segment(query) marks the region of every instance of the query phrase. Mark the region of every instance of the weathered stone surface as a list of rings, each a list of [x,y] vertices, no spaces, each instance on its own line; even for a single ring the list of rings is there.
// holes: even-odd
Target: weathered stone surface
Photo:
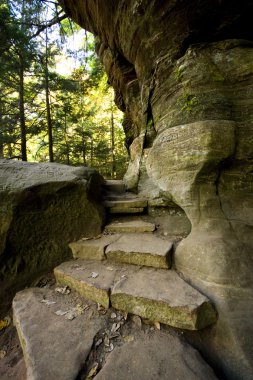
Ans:
[[[109,209],[109,213],[112,214],[138,214],[143,213],[144,209],[143,207],[118,207],[114,206],[116,207],[110,207]]]
[[[149,266],[157,268],[169,268],[171,264],[171,255],[172,251],[173,243],[162,239],[155,236],[151,234],[142,233],[138,233],[134,234],[129,234],[123,235],[116,241],[108,246],[105,253],[109,261],[113,261],[121,263],[132,264],[143,266]]]
[[[115,221],[110,223],[105,226],[105,230],[110,233],[134,233],[153,232],[155,229],[155,225],[154,223],[146,222],[140,219],[132,219],[134,220],[120,221]]]
[[[130,199],[126,198],[120,199],[116,198],[115,200],[106,200],[104,201],[104,205],[105,207],[114,208],[128,209],[129,208],[142,208],[147,207],[147,200],[138,198],[133,198],[132,196]]]
[[[88,356],[92,346],[94,338],[103,325],[103,320],[93,315],[92,319],[86,314],[78,315],[71,321],[60,315],[55,314],[58,310],[67,311],[73,308],[77,307],[77,300],[71,294],[67,296],[57,296],[54,291],[45,289],[32,288],[19,292],[15,297],[13,303],[13,308],[14,320],[22,347],[26,363],[27,371],[27,380],[72,380],[76,379]],[[48,306],[40,301],[48,300],[56,303]]]
[[[84,260],[68,261],[64,263],[54,269],[54,274],[58,283],[62,285],[68,286],[76,291],[83,296],[100,304],[107,309],[110,303],[109,297],[111,288],[114,282],[117,271],[117,267],[113,268],[99,262],[88,261]]]
[[[217,379],[212,369],[210,368],[197,351],[185,343],[181,342],[178,338],[161,332],[157,332],[152,334],[143,334],[136,340],[115,349],[109,356],[105,365],[95,378],[97,380],[126,380],[124,379],[138,380],[142,379],[149,380],[159,379],[160,380],[171,380],[175,379],[180,380],[213,380]]]
[[[116,235],[104,235],[98,238],[87,240],[82,240],[82,239],[78,241],[70,243],[69,246],[71,248],[73,256],[75,259],[98,260],[102,260],[106,259],[105,252],[106,247],[110,244],[117,240],[120,236],[115,234]]]
[[[159,194],[158,189],[185,211],[192,227],[190,235],[178,248],[175,254],[175,263],[178,269],[203,291],[210,290],[213,302],[219,305],[219,312],[224,318],[219,320],[220,328],[215,329],[211,339],[205,341],[210,353],[216,352],[217,364],[224,376],[232,380],[243,377],[248,379],[253,370],[252,346],[244,341],[249,335],[249,326],[252,319],[249,304],[243,294],[252,291],[253,251],[252,214],[253,195],[252,190],[253,176],[252,172],[253,142],[253,54],[251,18],[253,7],[252,0],[246,0],[242,2],[182,0],[150,1],[105,1],[60,0],[68,14],[96,35],[97,50],[116,93],[116,103],[125,113],[124,127],[128,146],[145,137],[143,143],[132,150],[137,153],[136,160],[131,160],[131,177],[133,186],[137,188],[139,179],[143,179],[142,159],[146,168],[147,176],[141,187],[155,185],[154,193]],[[240,318],[235,310],[239,295],[237,289],[241,289]],[[229,292],[236,294],[234,307],[230,301]],[[148,150],[146,159],[141,151],[141,145]]]
[[[122,278],[114,287],[111,293],[111,298],[112,306],[118,309],[126,311],[154,321],[158,321],[178,328],[193,330],[201,329],[216,322],[216,314],[209,300],[181,279],[174,271],[158,270],[147,268],[143,268],[135,274]]]
[[[175,327],[193,330],[201,329],[216,322],[216,314],[208,299],[181,279],[174,271],[168,271],[163,269],[143,268],[133,265],[121,266],[109,263],[96,261],[77,260],[66,262],[55,268],[54,272],[57,282],[62,285],[70,287],[86,298],[102,305],[103,307],[108,308],[111,302],[114,308],[142,316],[151,320],[161,322]]]
[[[121,194],[125,192],[126,191],[126,187],[123,181],[121,180],[106,180],[103,186],[106,191],[118,194]]]
[[[134,139],[132,143],[129,148],[130,152],[130,159],[128,169],[125,175],[124,176],[124,181],[128,190],[135,190],[138,186],[139,177],[140,173],[140,167],[142,155],[143,147],[145,139],[145,135],[143,132],[141,135]]]
[[[103,207],[96,202],[100,194],[100,188],[103,181],[99,174],[94,170],[83,167],[73,167],[57,164],[40,164],[19,162],[10,160],[0,160],[0,167],[0,285],[0,298],[8,303],[17,290],[25,286],[44,271],[49,270],[71,255],[67,244],[83,236],[90,237],[98,235],[101,231],[104,217]]]

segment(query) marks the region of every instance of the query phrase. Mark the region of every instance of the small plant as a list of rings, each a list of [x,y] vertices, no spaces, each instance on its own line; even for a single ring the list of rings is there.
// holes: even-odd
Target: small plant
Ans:
[[[177,81],[181,81],[183,76],[183,72],[184,70],[182,66],[178,67],[175,69],[175,77]]]
[[[186,93],[185,92],[182,96],[181,100],[180,98],[180,103],[184,103],[183,104],[180,110],[182,111],[186,111],[190,113],[192,110],[192,109],[197,102],[196,96],[192,94]]]

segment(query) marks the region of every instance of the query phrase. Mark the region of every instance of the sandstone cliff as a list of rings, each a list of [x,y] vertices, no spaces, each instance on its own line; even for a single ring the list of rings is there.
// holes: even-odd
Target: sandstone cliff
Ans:
[[[115,102],[125,114],[124,127],[131,158],[129,168],[125,178],[128,187],[138,189],[140,177],[146,178],[149,189],[156,188],[184,210],[191,223],[191,233],[179,245],[175,254],[175,266],[188,280],[212,299],[219,313],[219,322],[214,329],[202,332],[198,337],[190,337],[221,373],[229,379],[253,379],[252,341],[253,337],[252,317],[253,303],[252,253],[253,249],[253,51],[253,35],[250,18],[253,10],[253,1],[169,0],[164,1],[132,0],[60,0],[68,15],[96,36],[97,50],[116,93]]]

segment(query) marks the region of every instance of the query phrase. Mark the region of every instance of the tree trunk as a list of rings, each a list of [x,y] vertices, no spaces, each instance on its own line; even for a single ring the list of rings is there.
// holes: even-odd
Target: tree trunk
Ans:
[[[24,98],[24,60],[22,52],[20,50],[19,55],[19,114],[20,120],[21,140],[21,153],[22,161],[27,161],[27,149],[26,144],[27,146],[26,129],[25,115]]]
[[[113,100],[112,98],[111,105],[111,131],[110,129],[111,135],[111,177],[113,180],[116,176],[116,171],[115,154],[115,137],[114,122],[113,105]]]
[[[0,142],[0,159],[3,159],[4,157],[4,147],[3,143]]]
[[[49,160],[50,162],[54,162],[53,146],[53,142],[52,123],[51,113],[50,100],[50,96],[49,81],[48,62],[48,32],[46,28],[46,49],[45,68],[45,83],[46,99],[46,103],[47,123],[48,134],[49,146]]]
[[[90,148],[91,149],[90,152],[90,165],[92,168],[93,164],[93,137],[91,137],[91,141]]]
[[[64,122],[64,137],[66,148],[67,154],[66,152],[67,158],[67,164],[70,165],[70,150],[68,137],[67,130],[67,115],[65,111]]]

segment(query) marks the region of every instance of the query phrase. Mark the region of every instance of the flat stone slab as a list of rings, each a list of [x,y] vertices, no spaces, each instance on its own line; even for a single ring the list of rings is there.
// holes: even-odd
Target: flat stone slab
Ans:
[[[104,188],[109,191],[117,193],[124,193],[126,191],[126,187],[123,181],[121,180],[106,180],[104,184]]]
[[[63,263],[59,266],[54,269],[54,274],[58,283],[62,285],[66,285],[75,290],[81,295],[102,305],[103,307],[108,308],[110,303],[109,298],[109,292],[114,282],[116,269],[111,267],[109,271],[106,266],[99,262],[88,261],[82,260],[77,261],[71,261]]]
[[[59,267],[55,268],[55,276],[59,284],[70,287],[86,298],[102,305],[103,307],[108,308],[110,304],[116,309],[125,311],[134,314],[178,328],[193,330],[201,329],[216,322],[216,313],[209,300],[179,277],[175,271],[170,271],[162,269],[146,268],[133,265],[120,265],[110,264],[106,262],[94,261],[76,260],[61,264]]]
[[[119,208],[123,209],[128,208],[142,208],[147,207],[147,201],[146,199],[138,198],[125,198],[127,197],[120,199],[117,197],[113,200],[105,200],[103,203],[105,207],[112,208]]]
[[[113,307],[151,320],[160,322],[174,327],[191,330],[198,330],[208,326],[216,322],[216,313],[208,299],[181,279],[175,271],[157,270],[149,268],[143,268],[135,273],[123,278],[113,287],[110,298]]]
[[[82,239],[78,241],[70,243],[69,246],[71,248],[74,259],[75,258],[90,260],[102,260],[106,259],[105,252],[106,247],[111,243],[112,243],[117,240],[120,236],[121,235],[104,235],[99,238],[95,239],[84,240]]]
[[[28,380],[72,380],[76,379],[86,360],[90,352],[95,336],[103,325],[103,320],[97,316],[91,316],[88,311],[76,316],[73,320],[66,319],[66,315],[55,315],[58,310],[64,312],[77,306],[78,301],[74,295],[70,294],[66,296],[62,295],[57,295],[53,290],[36,288],[30,288],[18,293],[13,300],[13,310],[14,320],[22,347],[26,363]]]
[[[156,228],[155,224],[144,221],[140,219],[134,219],[136,220],[128,221],[121,221],[123,222],[116,221],[109,223],[111,224],[106,225],[105,229],[107,232],[114,233],[136,233],[153,232]]]
[[[105,365],[94,379],[97,380],[124,380],[128,379],[135,380],[155,380],[153,379],[162,380],[218,380],[210,366],[206,363],[198,352],[189,345],[180,341],[179,338],[157,331],[151,334],[143,334],[135,340],[115,349],[108,358]]]
[[[169,241],[164,240],[155,236],[151,234],[142,234],[138,233],[136,234],[130,234],[122,235],[118,240],[111,244],[106,248],[106,255],[108,260],[110,260],[121,263],[131,264],[143,266],[149,266],[157,268],[170,268],[171,264],[171,254],[173,243]]]
[[[109,213],[112,214],[138,214],[143,213],[144,209],[143,207],[110,207],[109,209]]]

